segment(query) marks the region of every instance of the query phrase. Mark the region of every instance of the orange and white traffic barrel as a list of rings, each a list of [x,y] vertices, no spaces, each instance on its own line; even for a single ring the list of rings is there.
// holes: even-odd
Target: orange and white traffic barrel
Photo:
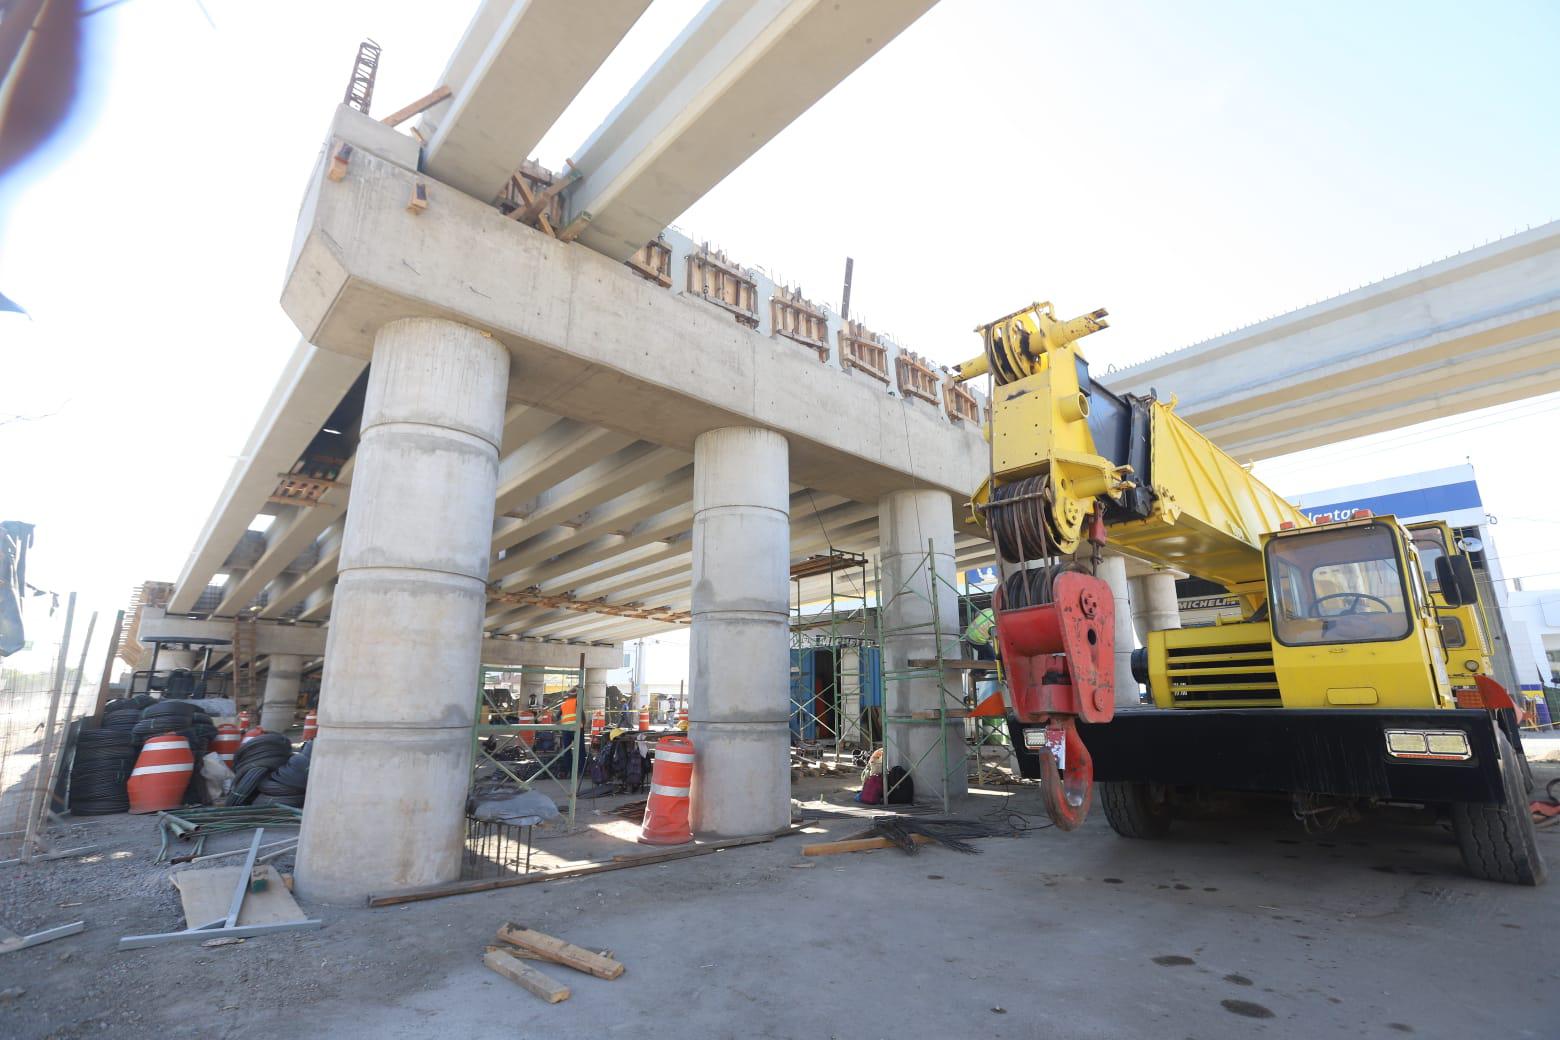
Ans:
[[[246,710],[241,710],[238,714],[238,727],[241,731],[250,729],[251,717],[250,712]]]
[[[523,725],[536,724],[536,713],[532,711],[518,711],[517,716],[517,723]],[[521,742],[529,747],[534,744],[536,733],[530,730],[521,730],[518,736]]]
[[[680,708],[676,713],[675,719],[677,728],[685,733],[688,729],[689,719],[686,708]]]
[[[217,733],[210,743],[210,750],[218,754],[224,764],[232,768],[234,756],[242,741],[242,734],[238,727],[230,723],[225,723],[217,727]]]
[[[252,726],[243,733],[239,746],[242,747],[258,737],[265,735],[267,731],[258,726]]]
[[[309,741],[315,739],[318,733],[317,711],[311,710],[306,715],[302,735],[303,741]]]
[[[603,710],[597,710],[592,713],[591,719],[590,736],[593,741],[599,738],[605,729],[605,714]]]
[[[648,707],[640,707],[638,714],[638,727],[639,731],[644,732],[650,730],[650,722],[651,714]]]
[[[692,742],[686,736],[674,735],[661,738],[655,746],[651,785],[639,842],[654,845],[679,845],[692,841],[689,819],[689,797],[695,752]]]
[[[127,783],[127,791],[131,813],[148,813],[176,809],[183,805],[194,772],[194,759],[188,740],[176,732],[150,737],[138,757]]]

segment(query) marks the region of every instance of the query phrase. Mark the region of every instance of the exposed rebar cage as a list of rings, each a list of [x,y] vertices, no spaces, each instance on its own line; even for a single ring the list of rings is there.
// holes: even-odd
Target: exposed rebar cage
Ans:
[[[366,115],[369,113],[377,71],[377,64],[382,48],[373,39],[365,39],[359,46],[348,87],[345,93],[344,104]]]

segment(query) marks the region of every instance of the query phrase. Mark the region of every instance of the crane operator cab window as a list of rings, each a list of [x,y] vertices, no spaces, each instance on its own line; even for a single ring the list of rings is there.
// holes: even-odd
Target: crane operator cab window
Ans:
[[[1407,586],[1393,535],[1384,524],[1366,524],[1271,538],[1267,546],[1274,635],[1287,646],[1399,640],[1411,632]]]
[[[1411,537],[1420,559],[1421,567],[1427,587],[1432,592],[1439,591],[1436,563],[1438,559],[1447,555],[1446,548],[1440,531],[1428,528],[1411,531]]]

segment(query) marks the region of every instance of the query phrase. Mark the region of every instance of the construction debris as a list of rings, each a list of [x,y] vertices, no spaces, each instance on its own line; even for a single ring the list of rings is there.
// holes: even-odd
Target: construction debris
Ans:
[[[568,999],[571,994],[570,988],[558,982],[502,949],[491,946],[484,955],[484,964],[497,973],[550,1003],[558,1003]]]
[[[616,979],[626,970],[623,964],[612,958],[582,948],[550,935],[510,922],[502,926],[496,935],[499,939],[548,960],[603,979]]]

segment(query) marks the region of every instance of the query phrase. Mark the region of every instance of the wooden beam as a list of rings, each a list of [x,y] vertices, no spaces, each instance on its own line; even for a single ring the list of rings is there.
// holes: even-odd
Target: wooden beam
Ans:
[[[589,876],[605,872],[690,858],[738,847],[771,842],[778,836],[794,832],[788,829],[777,834],[760,835],[680,848],[660,853],[633,856],[626,859],[545,873],[535,873],[514,877],[455,882],[382,895],[371,895],[366,904],[372,908],[493,890]]]
[[[498,930],[497,937],[501,940],[542,956],[549,960],[603,979],[615,979],[622,975],[625,969],[623,964],[555,937],[509,921]]]
[[[804,846],[802,850],[803,856],[810,857],[826,856],[896,847],[893,841],[885,837],[873,837],[820,843]],[[919,846],[931,843],[934,839],[920,834],[911,834],[912,841]]]
[[[440,86],[433,91],[403,108],[381,119],[382,124],[393,127],[421,113],[452,96],[451,88],[447,86]]]
[[[569,998],[571,991],[569,987],[553,979],[536,969],[503,951],[491,949],[484,954],[484,962],[490,969],[550,1003],[558,1003]]]

